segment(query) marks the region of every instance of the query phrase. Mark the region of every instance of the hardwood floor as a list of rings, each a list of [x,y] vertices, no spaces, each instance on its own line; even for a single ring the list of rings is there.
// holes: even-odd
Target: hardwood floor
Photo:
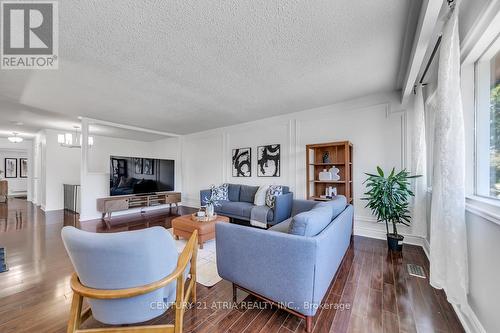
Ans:
[[[428,280],[409,276],[406,270],[406,263],[416,263],[423,266],[428,277],[429,265],[424,253],[419,247],[405,245],[403,255],[387,253],[385,242],[361,237],[354,237],[352,244],[324,300],[325,306],[317,312],[314,323],[314,332],[463,332],[463,328],[443,292],[430,287]],[[7,260],[10,270],[0,274],[0,332],[65,332],[71,298],[69,279],[73,270],[60,238],[60,229],[65,225],[79,226],[78,215],[62,211],[45,213],[23,200],[11,199],[7,205],[0,207],[0,247],[7,248]],[[184,323],[186,332],[304,332],[304,322],[282,310],[261,302],[239,291],[239,307],[232,306],[232,288],[230,282],[222,281],[213,287],[197,286],[199,305],[187,311]],[[83,222],[83,229],[100,232],[111,232],[138,229],[154,225],[170,226],[170,220],[177,215],[174,208],[171,215],[167,210],[148,215],[123,218],[114,220],[110,229],[105,228],[101,222]],[[166,323],[173,321],[173,312],[169,310],[162,316],[152,321]],[[103,325],[90,318],[86,327],[98,327]],[[180,206],[179,214],[190,213],[192,209]]]

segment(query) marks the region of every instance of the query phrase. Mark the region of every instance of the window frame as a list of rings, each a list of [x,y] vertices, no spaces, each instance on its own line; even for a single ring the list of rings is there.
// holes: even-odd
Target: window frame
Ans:
[[[484,92],[480,92],[479,89],[484,89],[484,82],[481,82],[483,78],[480,72],[485,69],[479,68],[491,64],[491,59],[496,56],[496,54],[500,52],[500,32],[485,49],[484,51],[473,64],[474,76],[473,82],[474,94],[474,173],[473,192],[474,196],[482,199],[481,201],[500,206],[500,196],[499,198],[484,194],[484,188],[480,190],[479,187],[486,185],[480,183],[484,183],[484,179],[480,181],[481,175],[480,168],[484,163],[489,168],[489,158],[487,163],[484,162],[480,163],[480,159],[481,153],[478,151],[486,149],[478,146],[485,143],[479,140],[479,129],[481,118],[486,116],[480,114],[480,112],[484,112],[484,106],[480,97],[481,93],[484,94]],[[490,91],[488,88],[488,97],[490,97]],[[489,139],[488,142],[488,151],[489,153]],[[489,182],[487,182],[488,188],[489,193]],[[490,175],[488,170],[488,180]],[[487,136],[489,137],[489,131]]]

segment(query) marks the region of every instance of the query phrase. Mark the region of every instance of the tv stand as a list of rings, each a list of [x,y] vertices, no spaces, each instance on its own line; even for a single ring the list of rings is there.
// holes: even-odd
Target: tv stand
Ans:
[[[158,192],[151,194],[124,195],[120,196],[113,196],[97,199],[97,209],[102,215],[102,220],[110,220],[113,212],[129,210],[129,209],[149,207],[167,204],[169,204],[171,209],[173,203],[178,210],[178,203],[181,202],[181,192],[168,192]]]

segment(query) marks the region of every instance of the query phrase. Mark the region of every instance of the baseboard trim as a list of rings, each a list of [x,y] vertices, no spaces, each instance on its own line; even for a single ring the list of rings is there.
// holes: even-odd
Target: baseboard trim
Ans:
[[[385,230],[382,230],[364,227],[358,226],[357,227],[355,222],[354,227],[354,235],[372,238],[386,240],[386,234]],[[402,233],[400,234],[404,236],[404,243],[412,245],[420,246],[424,249],[424,253],[426,251],[424,243],[425,239],[421,237]]]
[[[474,311],[472,309],[468,304],[464,306],[459,306],[452,304],[453,307],[466,333],[486,333],[486,331],[480,322]]]

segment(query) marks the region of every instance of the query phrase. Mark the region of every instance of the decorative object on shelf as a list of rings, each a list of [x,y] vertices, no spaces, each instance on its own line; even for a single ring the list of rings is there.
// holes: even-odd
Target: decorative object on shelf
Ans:
[[[143,172],[143,159],[141,158],[133,158],[134,168],[134,173],[137,174],[142,174]]]
[[[411,186],[409,179],[420,177],[420,175],[409,176],[411,175],[404,169],[396,173],[394,167],[389,175],[385,177],[383,170],[377,166],[377,174],[373,174],[365,173],[368,177],[365,181],[368,191],[365,193],[366,197],[361,199],[368,201],[366,207],[370,208],[373,214],[376,215],[378,222],[385,222],[387,235],[388,246],[390,250],[401,251],[403,243],[404,236],[398,234],[397,225],[399,223],[409,226],[410,222],[409,198],[414,195],[410,188]],[[389,223],[392,223],[392,232],[389,232]]]
[[[83,146],[81,145],[82,139],[82,135],[78,133],[79,126],[74,126],[75,132],[75,134],[70,133],[58,134],[57,137],[58,142],[62,147],[73,148],[80,148]],[[94,137],[92,136],[88,136],[87,144],[90,149],[94,144]]]
[[[17,178],[17,158],[5,158],[5,178]]]
[[[322,198],[331,199],[335,196],[337,195],[337,188],[335,187],[329,186],[325,188],[325,194],[320,196]]]
[[[28,159],[26,158],[21,158],[19,159],[20,167],[20,178],[28,178]]]
[[[328,197],[332,198],[337,195],[337,188],[335,187],[330,186],[327,188],[328,192]]]
[[[251,177],[251,148],[241,148],[237,149],[232,149],[232,177]]]
[[[257,148],[258,158],[258,164],[257,177],[280,177],[280,144],[275,144],[273,145],[260,146]]]
[[[322,169],[324,170],[318,174],[320,175],[318,177],[320,181],[325,181],[332,180],[333,178],[333,176],[331,172],[326,169]]]
[[[334,166],[331,166],[333,167],[329,169],[330,174],[331,172],[332,177],[331,179],[335,181],[341,180],[340,179],[340,174],[339,176],[340,169],[339,169]]]
[[[23,141],[23,138],[18,136],[18,133],[17,132],[13,132],[13,136],[10,136],[7,138],[10,142],[15,143],[19,143]]]
[[[143,174],[148,175],[154,175],[154,160],[152,159],[144,158],[143,161]]]
[[[327,163],[331,163],[330,156],[329,152],[327,151],[326,150],[323,154],[322,159],[322,163],[327,164]]]
[[[337,195],[341,195],[345,196],[349,204],[353,204],[353,145],[348,141],[341,141],[337,142],[316,143],[306,145],[306,199],[311,200],[326,201],[330,200]]]

